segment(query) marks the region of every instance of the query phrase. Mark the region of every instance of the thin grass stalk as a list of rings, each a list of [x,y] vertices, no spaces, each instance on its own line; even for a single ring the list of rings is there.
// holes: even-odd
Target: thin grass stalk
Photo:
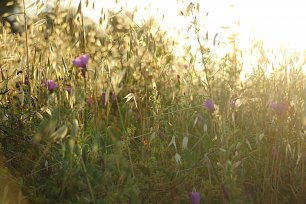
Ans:
[[[86,52],[85,34],[84,19],[84,18],[82,10],[82,2],[80,1],[80,9],[79,13],[80,11],[81,23],[81,48],[83,53],[85,54]],[[86,71],[87,71],[85,67],[84,76],[84,85],[85,91],[84,89],[85,101],[85,105],[87,102],[86,96],[87,86]],[[84,112],[84,132],[86,132],[87,126],[86,122],[87,114],[87,110],[85,107]]]
[[[28,104],[30,108],[31,105],[31,93],[30,76],[30,72],[29,59],[28,42],[28,35],[27,24],[26,9],[25,4],[25,0],[23,0],[23,11],[24,23],[25,41],[25,45],[26,63],[26,72],[25,81],[28,86],[28,100],[29,98]]]
[[[120,121],[124,134],[124,135],[126,139],[126,141],[129,141],[128,135],[126,130],[123,118],[120,107],[116,96],[115,101],[118,108],[119,118],[120,116]],[[130,166],[131,166],[132,176],[135,177],[134,169],[132,160],[131,153],[129,145],[127,145],[128,154],[129,158]],[[114,92],[114,87],[112,85],[111,83],[111,85]]]
[[[81,159],[80,159],[82,167],[86,176],[86,179],[89,190],[94,204],[96,203],[96,201],[94,193],[89,179],[87,170],[84,162],[82,156]]]

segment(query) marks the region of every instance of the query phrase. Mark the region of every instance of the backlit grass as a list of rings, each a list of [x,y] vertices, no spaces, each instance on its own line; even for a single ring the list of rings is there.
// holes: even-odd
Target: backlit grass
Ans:
[[[197,71],[199,56],[186,48],[185,59],[172,54],[177,45],[151,20],[141,25],[121,21],[128,17],[123,14],[114,15],[103,33],[97,31],[95,26],[85,25],[81,11],[63,10],[57,7],[48,14],[43,14],[28,22],[27,34],[11,34],[9,28],[1,27],[0,40],[0,89],[0,129],[1,149],[8,159],[10,168],[19,177],[24,193],[33,203],[196,203],[199,195],[202,203],[304,203],[306,191],[306,146],[304,130],[305,80],[301,65],[296,67],[294,53],[285,64],[275,65],[273,73],[269,76],[265,73],[264,54],[269,51],[259,50],[258,66],[247,80],[240,81],[241,63],[238,49],[218,61],[212,52],[201,39],[201,33],[194,22],[192,32],[198,32],[200,61],[203,71]],[[230,46],[235,47],[235,41]]]

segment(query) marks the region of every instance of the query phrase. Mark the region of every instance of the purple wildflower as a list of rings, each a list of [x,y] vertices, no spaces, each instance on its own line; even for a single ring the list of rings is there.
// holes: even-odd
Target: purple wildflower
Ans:
[[[58,89],[58,85],[52,80],[48,80],[47,83],[47,87],[50,92],[53,92],[57,87]]]
[[[200,193],[198,192],[192,192],[191,194],[192,204],[200,204]]]
[[[74,65],[80,68],[82,76],[85,77],[86,69],[86,67],[88,63],[89,59],[89,55],[88,54],[85,54],[81,55],[74,59],[73,62]]]
[[[288,107],[288,103],[285,101],[278,101],[280,102],[273,101],[271,104],[271,109],[275,112],[280,116],[284,115]]]
[[[88,63],[89,59],[89,55],[88,54],[85,54],[81,55],[74,59],[73,62],[74,65],[81,68],[86,69],[86,67]]]
[[[214,112],[215,110],[214,103],[212,99],[207,99],[204,103],[204,105],[209,111]]]
[[[274,112],[277,108],[277,102],[273,101],[272,100],[271,105],[272,110],[274,110]]]

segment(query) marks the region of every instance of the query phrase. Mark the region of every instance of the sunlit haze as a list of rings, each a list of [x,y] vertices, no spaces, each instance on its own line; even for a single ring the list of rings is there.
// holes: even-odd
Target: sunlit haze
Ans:
[[[251,50],[254,40],[263,40],[264,44],[267,49],[274,50],[275,56],[281,47],[301,52],[305,50],[306,44],[306,12],[304,12],[306,6],[302,0],[293,0],[289,1],[281,0],[216,0],[189,1],[177,0],[157,0],[153,1],[147,0],[138,1],[134,0],[119,0],[117,1],[89,0],[89,4],[88,8],[83,7],[84,14],[97,22],[101,15],[102,7],[104,12],[109,10],[116,11],[124,10],[135,11],[134,19],[136,23],[140,25],[145,20],[152,16],[160,23],[162,29],[166,31],[172,37],[178,41],[180,45],[176,52],[179,55],[184,55],[184,45],[191,46],[194,51],[197,47],[197,43],[195,37],[192,32],[186,32],[191,19],[181,15],[179,11],[185,11],[190,2],[196,3],[200,3],[200,17],[198,22],[204,30],[208,31],[209,35],[209,46],[213,46],[214,36],[218,33],[217,40],[221,44],[214,46],[214,50],[221,56],[230,51],[228,44],[228,39],[233,33],[237,33],[239,41],[237,43],[238,48],[244,50]],[[75,7],[79,4],[78,0],[73,1],[65,0],[64,3]],[[245,56],[244,65],[250,64],[252,59]],[[82,2],[85,6],[85,0]]]
[[[263,39],[269,46],[278,47],[282,44],[298,50],[304,50],[306,43],[306,25],[305,21],[306,17],[305,4],[302,0],[293,0],[289,1],[281,0],[259,0],[255,1],[251,0],[213,0],[191,1],[167,0],[168,1],[158,0],[153,1],[145,0],[141,1],[129,0],[119,0],[117,5],[114,1],[95,1],[95,6],[94,11],[90,8],[83,11],[98,22],[102,8],[107,9],[120,10],[120,8],[131,10],[137,9],[135,16],[136,22],[140,24],[143,19],[153,16],[160,21],[163,29],[168,30],[170,35],[176,35],[175,31],[181,29],[182,31],[187,30],[187,26],[188,22],[184,17],[180,16],[179,11],[185,9],[190,2],[196,3],[200,1],[200,11],[203,16],[200,22],[205,23],[206,28],[212,32],[222,32],[222,27],[230,27],[230,30],[235,31],[235,29],[239,29],[239,31],[244,38],[255,37],[259,39]],[[240,21],[240,28],[236,28],[238,20]],[[78,4],[77,0],[74,5]],[[210,14],[206,17],[207,12]],[[165,18],[161,19],[164,14]]]

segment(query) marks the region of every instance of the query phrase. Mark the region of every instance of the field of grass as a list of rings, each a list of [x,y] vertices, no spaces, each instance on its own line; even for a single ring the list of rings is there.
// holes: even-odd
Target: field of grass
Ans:
[[[114,15],[104,33],[97,32],[95,26],[86,26],[82,23],[84,19],[80,11],[61,10],[58,6],[47,14],[42,14],[28,22],[29,27],[19,34],[11,34],[9,28],[0,27],[0,130],[1,150],[8,160],[8,165],[31,203],[306,203],[306,137],[304,132],[305,100],[305,76],[302,71],[303,63],[298,63],[298,53],[285,54],[284,64],[275,64],[273,73],[268,76],[265,71],[267,60],[264,50],[255,45],[253,54],[257,56],[259,64],[253,74],[244,81],[239,80],[242,64],[238,59],[245,57],[236,49],[234,35],[232,45],[235,51],[216,61],[213,52],[200,39],[198,52],[202,57],[203,71],[196,71],[195,54],[186,49],[186,58],[174,56],[175,43],[150,20],[141,25],[121,22],[124,17]],[[201,34],[194,22],[192,32],[198,32],[199,39]]]

